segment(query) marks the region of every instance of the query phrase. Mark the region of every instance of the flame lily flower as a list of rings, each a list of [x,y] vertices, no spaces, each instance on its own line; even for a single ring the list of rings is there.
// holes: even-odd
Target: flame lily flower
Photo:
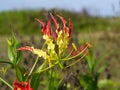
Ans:
[[[30,51],[35,54],[36,54],[40,57],[43,57],[44,59],[48,59],[49,57],[46,53],[45,51],[38,49],[34,49],[34,47],[26,46],[24,47],[19,48],[16,50],[19,50]]]
[[[13,84],[14,86],[14,90],[33,90],[30,86],[29,81],[27,82],[20,82],[17,80],[15,80]]]
[[[66,21],[62,16],[58,15],[57,15],[61,20],[63,24],[63,29],[66,31],[64,32],[69,34],[69,38],[70,37],[72,29],[72,22],[70,20],[68,28],[66,25],[67,22]]]
[[[74,44],[73,47],[74,49],[75,47],[75,51],[72,52],[73,57],[74,56],[78,54],[83,51],[83,54],[86,54],[87,56],[88,52],[88,48],[92,47],[90,46],[92,45],[88,42],[85,43],[87,44],[79,46],[78,48],[78,50]],[[77,50],[76,51],[76,49],[77,49]]]
[[[63,30],[61,30],[60,26],[57,21],[51,13],[50,12],[51,17],[53,20],[57,28],[56,32],[57,34],[57,41],[56,39],[57,43],[57,44],[59,48],[59,55],[61,55],[66,49],[69,43],[69,39],[71,35],[72,28],[72,24],[70,21],[69,26],[68,28],[66,25],[67,22],[66,21],[62,16],[58,15],[57,16],[59,17],[63,24]]]
[[[68,47],[71,35],[72,29],[72,22],[70,21],[68,26],[66,26],[67,22],[66,21],[62,16],[58,15],[56,16],[62,21],[63,25],[63,26],[62,30],[59,24],[55,18],[52,14],[51,12],[50,14],[51,18],[48,20],[47,24],[40,20],[36,18],[35,20],[36,20],[42,25],[43,39],[45,40],[45,44],[47,48],[43,49],[45,50],[39,49],[37,49],[33,47],[27,46],[16,49],[19,50],[26,50],[30,51],[34,54],[39,55],[37,56],[44,58],[42,59],[48,60],[50,66],[52,60],[64,60],[68,59],[68,60],[72,58],[76,57],[80,55],[79,52],[80,52],[87,49],[90,45],[86,44],[88,46],[86,47],[82,47],[82,49],[77,51],[73,52],[74,54],[78,54],[70,58],[67,58],[63,59],[61,58],[65,56],[63,56],[66,51],[66,50]],[[54,22],[56,26],[56,30],[55,32],[51,30],[51,27],[50,26],[52,21]]]
[[[45,59],[54,59],[56,58],[57,60],[58,56],[59,56],[65,51],[69,43],[70,36],[72,28],[72,24],[71,22],[68,28],[66,25],[67,22],[66,21],[62,16],[58,15],[57,16],[59,17],[63,24],[64,26],[62,31],[60,27],[60,26],[57,21],[51,13],[50,12],[51,19],[49,19],[47,24],[46,24],[42,21],[36,18],[34,19],[37,20],[42,26],[42,31],[44,35],[43,34],[43,39],[44,39],[47,45],[47,47],[46,51],[40,50],[41,49],[36,49],[33,47],[27,46],[16,49],[19,50],[27,50],[33,52],[33,53],[38,55],[39,57],[43,57]],[[54,38],[53,40],[54,36],[53,37],[52,39],[52,34],[51,31],[52,33],[50,26],[52,20],[53,20],[55,24],[57,29],[56,28],[56,33],[57,37],[56,39],[56,44],[54,42],[55,40]],[[57,44],[58,46],[59,53],[56,52],[55,49],[56,46],[55,45]],[[49,55],[48,53],[49,51]]]
[[[42,26],[42,31],[44,34],[45,35],[51,36],[51,34],[50,25],[52,20],[50,18],[48,21],[47,25],[43,22],[40,20],[36,18],[34,19],[37,20]]]

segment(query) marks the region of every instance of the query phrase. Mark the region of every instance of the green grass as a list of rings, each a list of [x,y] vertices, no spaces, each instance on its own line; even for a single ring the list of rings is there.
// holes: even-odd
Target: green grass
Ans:
[[[40,32],[40,26],[34,19],[34,18],[38,18],[44,20],[42,21],[47,21],[48,17],[49,16],[48,11],[42,10],[41,11],[37,10],[36,11],[30,10],[23,10],[19,11],[14,11],[0,12],[0,35],[10,34],[11,31],[14,30],[19,33],[24,34],[36,34]],[[120,18],[119,17],[115,18],[105,17],[93,17],[86,15],[85,16],[80,13],[75,13],[67,11],[59,10],[55,10],[55,13],[64,16],[64,17],[68,22],[70,18],[71,19],[73,23],[73,28],[74,32],[75,32],[79,33],[77,32],[92,31],[98,31],[112,29],[115,27],[115,28],[119,29],[120,23],[119,24],[120,20]]]

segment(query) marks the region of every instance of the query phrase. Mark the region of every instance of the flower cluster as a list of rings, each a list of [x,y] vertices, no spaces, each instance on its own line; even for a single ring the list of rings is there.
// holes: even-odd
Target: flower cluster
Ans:
[[[60,15],[56,15],[62,22],[63,23],[63,27],[60,27],[60,25],[52,14],[50,13],[51,18],[48,20],[47,24],[45,23],[41,20],[36,18],[35,20],[37,20],[40,24],[41,25],[42,25],[43,38],[45,41],[44,45],[43,45],[42,49],[37,49],[33,47],[27,46],[16,49],[19,50],[26,50],[30,51],[34,54],[38,55],[38,57],[42,57],[44,59],[48,61],[49,66],[56,64],[56,63],[59,64],[60,67],[63,68],[62,61],[64,61],[76,58],[77,57],[81,57],[80,55],[82,54],[84,56],[88,54],[84,52],[87,52],[87,49],[91,46],[90,43],[87,42],[85,46],[84,44],[84,48],[83,46],[82,49],[78,50],[77,49],[74,43],[72,43],[72,47],[73,49],[69,52],[67,54],[69,55],[66,55],[66,52],[69,50],[67,50],[70,44],[69,43],[71,37],[72,27],[72,23],[70,20],[68,26],[66,25],[67,23],[65,19],[61,16]],[[55,24],[56,28],[56,30],[52,30],[51,28],[51,24],[52,20]]]
[[[15,80],[13,84],[14,84],[14,90],[33,90],[30,86],[29,81],[27,82],[20,82],[16,80]]]
[[[61,28],[59,24],[53,15],[50,13],[51,18],[49,19],[47,24],[40,20],[36,18],[36,19],[42,26],[42,31],[44,35],[43,36],[43,40],[44,38],[47,49],[43,48],[44,49],[37,49],[33,47],[27,46],[16,49],[19,50],[28,50],[35,54],[36,54],[40,57],[43,57],[46,61],[47,59],[50,65],[51,63],[51,61],[54,60],[59,60],[67,48],[68,46],[71,35],[72,29],[72,24],[70,21],[68,26],[66,26],[67,21],[66,23],[66,21],[62,16],[58,15],[56,16],[62,21],[63,25],[63,28]],[[51,29],[50,25],[53,20],[56,26],[56,31],[51,30]]]

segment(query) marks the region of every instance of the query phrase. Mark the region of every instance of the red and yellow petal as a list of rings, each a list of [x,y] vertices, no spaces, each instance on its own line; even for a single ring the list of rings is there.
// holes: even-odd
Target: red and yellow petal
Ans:
[[[15,80],[13,84],[14,90],[33,90],[30,86],[29,80],[28,82],[20,82],[17,80]]]
[[[16,50],[22,50],[25,51],[23,50],[27,51],[25,50],[29,51],[33,51],[34,48],[29,46],[24,46],[26,47],[21,47]]]

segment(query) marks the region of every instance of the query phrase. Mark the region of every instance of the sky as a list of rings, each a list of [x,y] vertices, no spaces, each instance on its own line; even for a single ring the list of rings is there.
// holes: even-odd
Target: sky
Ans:
[[[106,16],[110,16],[119,15],[120,11],[120,0],[0,0],[0,12],[2,11],[13,10],[28,9],[41,9],[43,8],[48,10],[51,9],[55,9],[55,8],[68,10],[76,12],[80,12],[83,8],[86,8],[91,15],[97,15]]]

